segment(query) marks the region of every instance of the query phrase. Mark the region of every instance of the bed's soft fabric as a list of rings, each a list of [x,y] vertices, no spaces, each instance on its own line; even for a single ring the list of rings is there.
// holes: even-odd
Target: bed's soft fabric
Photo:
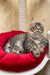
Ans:
[[[0,69],[4,70],[11,71],[19,72],[28,70],[34,68],[41,63],[46,53],[47,47],[44,48],[44,53],[39,55],[41,56],[39,58],[35,58],[32,53],[22,54],[18,55],[13,53],[5,53],[4,50],[4,46],[8,40],[14,36],[14,35],[24,33],[23,31],[9,31],[11,32],[1,33],[0,36]]]

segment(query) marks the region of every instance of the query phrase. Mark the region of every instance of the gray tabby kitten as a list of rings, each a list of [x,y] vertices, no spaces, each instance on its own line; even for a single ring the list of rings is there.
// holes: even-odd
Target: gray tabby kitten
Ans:
[[[27,34],[23,33],[19,35],[16,35],[7,42],[5,46],[5,52],[10,53],[15,53],[20,54],[24,52],[23,43]]]
[[[32,54],[36,57],[39,57],[41,52],[42,54],[44,51],[44,47],[47,46],[48,46],[48,41],[43,35],[44,30],[43,23],[45,22],[39,23],[38,23],[33,20],[32,21],[32,22],[30,26],[29,32],[27,38],[24,43],[24,48],[27,53],[28,51],[34,53]]]
[[[37,23],[32,20],[32,22],[30,26],[29,32],[27,34],[23,33],[19,35],[16,35],[13,38],[9,40],[8,43],[6,44],[8,46],[5,46],[5,52],[8,52],[8,53],[17,53],[17,54],[21,54],[21,53],[28,53],[28,52],[32,52],[35,57],[39,57],[40,56],[40,53],[43,53],[44,52],[44,47],[47,46],[48,43],[48,40],[46,38],[44,38],[44,36],[43,36],[43,31],[44,31],[43,22],[42,23]],[[7,44],[8,44],[8,45]],[[6,48],[7,47],[7,48]],[[9,50],[8,50],[9,49]]]

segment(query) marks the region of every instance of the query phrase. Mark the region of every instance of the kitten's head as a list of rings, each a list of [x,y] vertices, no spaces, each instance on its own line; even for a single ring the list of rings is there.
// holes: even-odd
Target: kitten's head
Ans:
[[[35,22],[33,19],[30,26],[30,31],[36,33],[43,33],[44,29],[43,25],[44,23],[44,21],[40,22],[42,23]]]

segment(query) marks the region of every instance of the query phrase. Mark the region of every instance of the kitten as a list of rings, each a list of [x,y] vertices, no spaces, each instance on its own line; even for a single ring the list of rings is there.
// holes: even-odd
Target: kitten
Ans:
[[[5,46],[5,52],[11,53],[15,53],[20,54],[24,52],[23,43],[27,34],[23,33],[19,35],[16,35],[8,41],[8,42]],[[7,49],[8,49],[8,50],[7,51]]]
[[[43,23],[45,22],[39,23],[38,23],[33,20],[30,26],[29,33],[28,31],[28,36],[24,43],[24,48],[26,52],[28,52],[26,51],[32,52],[35,57],[39,57],[41,52],[42,54],[44,51],[44,47],[48,45],[48,41],[43,35],[44,30]]]
[[[9,48],[9,51],[5,48],[5,52],[7,52],[8,51],[9,53],[17,53],[17,54],[28,53],[28,52],[32,52],[35,57],[39,57],[40,56],[40,53],[43,53],[44,52],[44,47],[47,46],[48,43],[48,40],[46,38],[44,38],[44,36],[43,36],[43,31],[44,31],[43,23],[36,23],[36,22],[32,21],[31,25],[30,25],[29,32],[27,34],[23,33],[19,35],[16,35],[8,41],[8,48]],[[6,47],[6,46],[5,47]]]

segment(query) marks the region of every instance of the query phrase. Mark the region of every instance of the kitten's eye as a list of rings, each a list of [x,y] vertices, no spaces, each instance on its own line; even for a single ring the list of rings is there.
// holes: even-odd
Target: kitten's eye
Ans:
[[[42,32],[42,30],[39,30],[39,32]]]

